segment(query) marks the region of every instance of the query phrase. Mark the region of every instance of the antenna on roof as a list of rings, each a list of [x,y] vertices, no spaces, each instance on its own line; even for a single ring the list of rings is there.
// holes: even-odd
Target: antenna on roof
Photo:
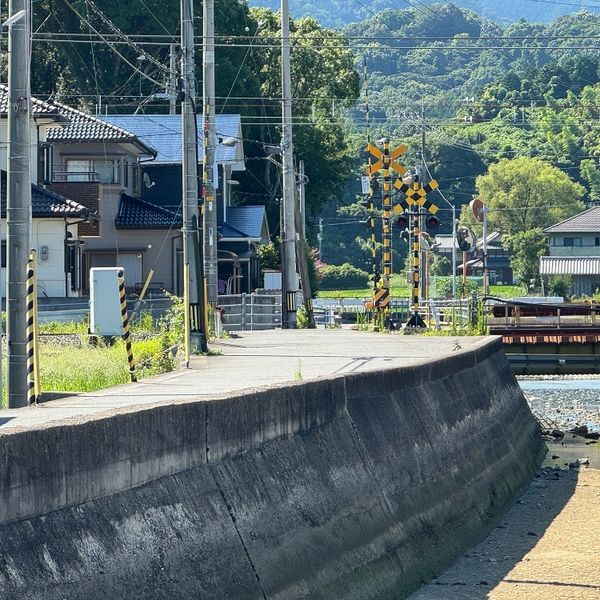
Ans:
[[[144,172],[143,176],[143,180],[144,186],[148,189],[149,189],[155,186],[157,184],[155,182],[151,181],[150,177],[147,172]]]

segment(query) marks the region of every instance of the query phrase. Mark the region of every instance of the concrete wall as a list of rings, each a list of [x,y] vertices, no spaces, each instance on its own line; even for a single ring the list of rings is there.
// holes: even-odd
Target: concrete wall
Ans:
[[[180,401],[168,406],[134,409],[28,431],[0,434],[0,597],[4,599],[80,598],[147,599],[398,599],[435,574],[468,545],[487,531],[536,469],[544,449],[532,417],[496,339],[470,351],[460,351],[448,358],[415,367],[340,376],[330,380],[301,383],[207,401]]]

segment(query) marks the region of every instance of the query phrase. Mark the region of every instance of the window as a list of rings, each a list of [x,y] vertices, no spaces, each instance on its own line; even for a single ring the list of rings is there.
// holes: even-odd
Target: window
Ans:
[[[120,161],[117,159],[78,159],[74,160],[67,160],[66,166],[67,174],[67,181],[97,181],[104,184],[117,184],[120,182],[119,171]]]
[[[1,266],[2,268],[6,268],[7,262],[7,246],[6,242],[2,242],[1,245]]]
[[[600,246],[600,237],[595,237],[595,246]]]
[[[582,246],[582,238],[578,237],[564,237],[563,240],[563,245],[566,247],[573,247],[577,246],[578,247]]]

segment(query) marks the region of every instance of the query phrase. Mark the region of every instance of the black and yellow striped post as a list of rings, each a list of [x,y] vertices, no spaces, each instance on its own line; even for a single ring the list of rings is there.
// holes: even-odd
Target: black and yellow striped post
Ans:
[[[391,299],[390,290],[392,262],[391,260],[392,240],[391,215],[392,211],[392,171],[402,175],[406,172],[405,168],[397,162],[397,158],[406,151],[406,147],[402,145],[391,151],[389,141],[386,137],[382,141],[383,147],[382,151],[368,143],[367,151],[378,160],[374,163],[369,162],[369,173],[372,177],[381,170],[383,178],[382,199],[382,232],[383,254],[382,259],[383,275],[380,287],[375,281],[373,305],[379,316],[383,316],[385,322],[389,322],[389,311]]]
[[[421,207],[433,214],[437,213],[438,207],[427,199],[427,194],[438,187],[437,181],[433,180],[423,186],[416,175],[410,184],[397,179],[395,186],[406,198],[394,207],[395,212],[408,212],[412,219],[412,283],[411,306],[412,314],[406,324],[406,328],[426,328],[424,321],[419,313],[420,295],[420,263],[421,259],[420,236],[420,229]]]
[[[36,250],[31,250],[27,265],[26,280],[26,333],[27,343],[26,347],[27,357],[27,397],[28,405],[32,405],[37,404],[41,396],[41,390],[39,372],[39,358],[38,335],[37,310],[36,259]]]
[[[124,272],[121,269],[118,274],[118,279],[120,302],[121,307],[122,325],[123,330],[122,337],[125,344],[129,369],[130,378],[131,382],[136,382],[135,364],[132,347],[132,343],[127,312],[127,307]]]

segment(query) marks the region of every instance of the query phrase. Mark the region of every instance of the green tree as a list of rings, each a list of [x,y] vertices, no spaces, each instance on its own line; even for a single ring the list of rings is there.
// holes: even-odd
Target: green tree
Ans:
[[[528,286],[531,280],[539,282],[539,258],[547,253],[548,245],[548,237],[543,233],[540,227],[524,231],[520,231],[504,237],[504,246],[511,255],[510,260],[514,275],[523,284]]]
[[[476,187],[480,198],[488,207],[489,228],[501,230],[510,235],[538,228],[543,228],[575,214],[584,208],[582,200],[585,190],[581,185],[572,181],[567,174],[559,169],[540,160],[526,157],[522,157],[511,160],[506,159],[490,166],[487,174],[477,178]]]

